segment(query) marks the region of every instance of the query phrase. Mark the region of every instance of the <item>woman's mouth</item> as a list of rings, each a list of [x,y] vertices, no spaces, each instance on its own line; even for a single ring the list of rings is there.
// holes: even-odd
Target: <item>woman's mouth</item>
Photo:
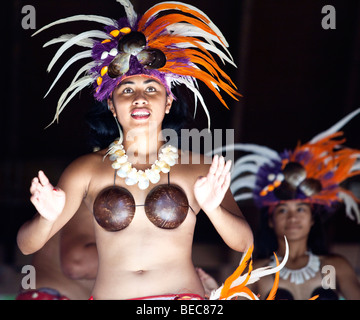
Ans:
[[[145,120],[149,118],[150,116],[150,114],[149,110],[145,109],[133,109],[131,113],[131,117],[136,120]]]

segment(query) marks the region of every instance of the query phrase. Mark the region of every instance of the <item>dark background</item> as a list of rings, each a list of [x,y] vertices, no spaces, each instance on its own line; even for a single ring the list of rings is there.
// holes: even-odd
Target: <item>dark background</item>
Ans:
[[[257,143],[281,151],[286,148],[294,148],[298,141],[305,142],[360,106],[359,78],[360,40],[360,2],[343,0],[333,1],[305,0],[263,0],[221,1],[196,0],[187,2],[203,10],[221,30],[230,44],[230,50],[238,67],[226,66],[225,71],[232,77],[243,97],[237,102],[225,97],[231,111],[225,109],[210,91],[204,87],[203,93],[212,114],[212,128],[234,128],[236,142]],[[60,116],[60,122],[44,130],[54,116],[57,99],[85,60],[76,64],[67,71],[47,98],[42,98],[64,62],[78,51],[69,51],[58,62],[49,75],[45,69],[60,45],[42,48],[45,42],[66,33],[77,34],[90,28],[101,28],[100,24],[69,23],[54,27],[32,37],[33,30],[25,30],[20,26],[24,15],[20,12],[24,5],[33,5],[36,10],[36,29],[58,19],[78,14],[95,14],[117,19],[125,15],[122,6],[114,0],[13,1],[3,3],[4,8],[2,52],[2,100],[0,124],[2,147],[0,162],[0,245],[3,249],[3,261],[12,264],[14,257],[16,233],[21,224],[35,213],[29,199],[29,188],[32,177],[36,175],[39,169],[43,169],[54,183],[68,163],[76,157],[86,152],[86,133],[83,118],[87,110],[94,102],[89,90],[85,90],[74,98]],[[329,221],[329,233],[334,242],[360,242],[360,227],[347,219],[341,211]],[[199,217],[195,242],[222,243],[205,217]],[[344,128],[350,147],[360,148],[360,118],[358,117]],[[336,10],[336,30],[324,30],[320,24],[324,16],[321,12],[323,5],[333,5]],[[241,209],[255,231],[257,229],[258,217],[251,203],[241,203]],[[137,13],[143,13],[157,1],[134,0],[133,4]],[[205,114],[198,112],[196,119],[200,126],[206,127]],[[351,186],[356,186],[358,182],[354,178]]]

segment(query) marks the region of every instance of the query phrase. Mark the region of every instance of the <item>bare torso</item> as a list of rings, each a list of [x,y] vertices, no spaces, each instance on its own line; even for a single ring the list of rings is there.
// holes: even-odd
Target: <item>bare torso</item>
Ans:
[[[180,186],[185,192],[188,198],[189,204],[194,211],[189,208],[185,221],[177,229],[162,229],[152,224],[146,215],[143,206],[137,206],[134,217],[130,225],[121,231],[113,232],[106,231],[94,221],[99,259],[99,265],[97,277],[93,291],[93,299],[126,299],[153,295],[187,293],[194,293],[204,296],[204,289],[193,265],[191,257],[193,236],[196,220],[196,215],[200,209],[197,205],[193,193],[193,186],[197,177],[208,170],[208,166],[200,165],[178,165],[173,166],[170,172],[170,183]],[[93,160],[95,164],[92,168],[92,177],[84,201],[92,213],[93,204],[99,192],[105,188],[114,184],[114,172],[108,159],[102,160],[103,154],[99,153]],[[116,177],[115,185],[126,187],[133,195],[136,205],[144,204],[146,196],[155,185],[150,185],[148,189],[142,191],[136,186],[127,186],[122,178]],[[158,184],[166,184],[168,180],[168,175],[163,173]],[[146,165],[137,169],[145,169],[149,165]]]

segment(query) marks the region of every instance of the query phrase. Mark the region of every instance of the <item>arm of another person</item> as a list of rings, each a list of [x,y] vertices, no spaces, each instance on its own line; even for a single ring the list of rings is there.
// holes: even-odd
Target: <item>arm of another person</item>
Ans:
[[[81,206],[69,222],[61,229],[60,246],[60,252],[61,266],[64,273],[69,277],[73,279],[95,279],[98,267],[98,258],[92,214],[83,201]]]
[[[64,226],[78,209],[86,192],[89,181],[89,173],[86,172],[86,161],[79,158],[68,166],[62,175],[59,181],[58,187],[54,187],[43,172],[39,171],[38,177],[34,178],[30,187],[31,197],[30,199],[37,210],[37,214],[30,220],[24,223],[20,228],[17,235],[17,243],[19,248],[23,254],[31,254],[42,248],[48,240]]]
[[[350,300],[360,300],[360,283],[354,270],[348,261],[344,257],[336,255],[336,256],[332,257],[328,264],[333,265],[335,269],[336,275],[336,281],[337,289],[345,299]]]
[[[195,197],[200,207],[207,215],[217,231],[227,245],[235,251],[244,252],[253,244],[253,234],[251,228],[242,214],[229,188],[230,184],[230,175],[231,161],[225,162],[224,158],[215,155],[208,172],[206,176],[199,177],[195,183],[194,188]]]

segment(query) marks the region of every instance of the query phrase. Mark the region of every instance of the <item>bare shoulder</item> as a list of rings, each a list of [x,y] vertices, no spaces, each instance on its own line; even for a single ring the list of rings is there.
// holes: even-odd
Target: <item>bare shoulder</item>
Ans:
[[[87,154],[79,157],[74,160],[67,166],[62,175],[60,179],[60,185],[63,180],[71,179],[78,179],[85,180],[90,179],[93,173],[98,167],[102,165],[105,152],[104,150],[100,150],[100,151]]]
[[[323,266],[328,265],[334,266],[336,270],[337,269],[339,268],[339,269],[351,267],[349,262],[344,256],[337,254],[330,254],[328,255],[320,256],[321,261]]]

